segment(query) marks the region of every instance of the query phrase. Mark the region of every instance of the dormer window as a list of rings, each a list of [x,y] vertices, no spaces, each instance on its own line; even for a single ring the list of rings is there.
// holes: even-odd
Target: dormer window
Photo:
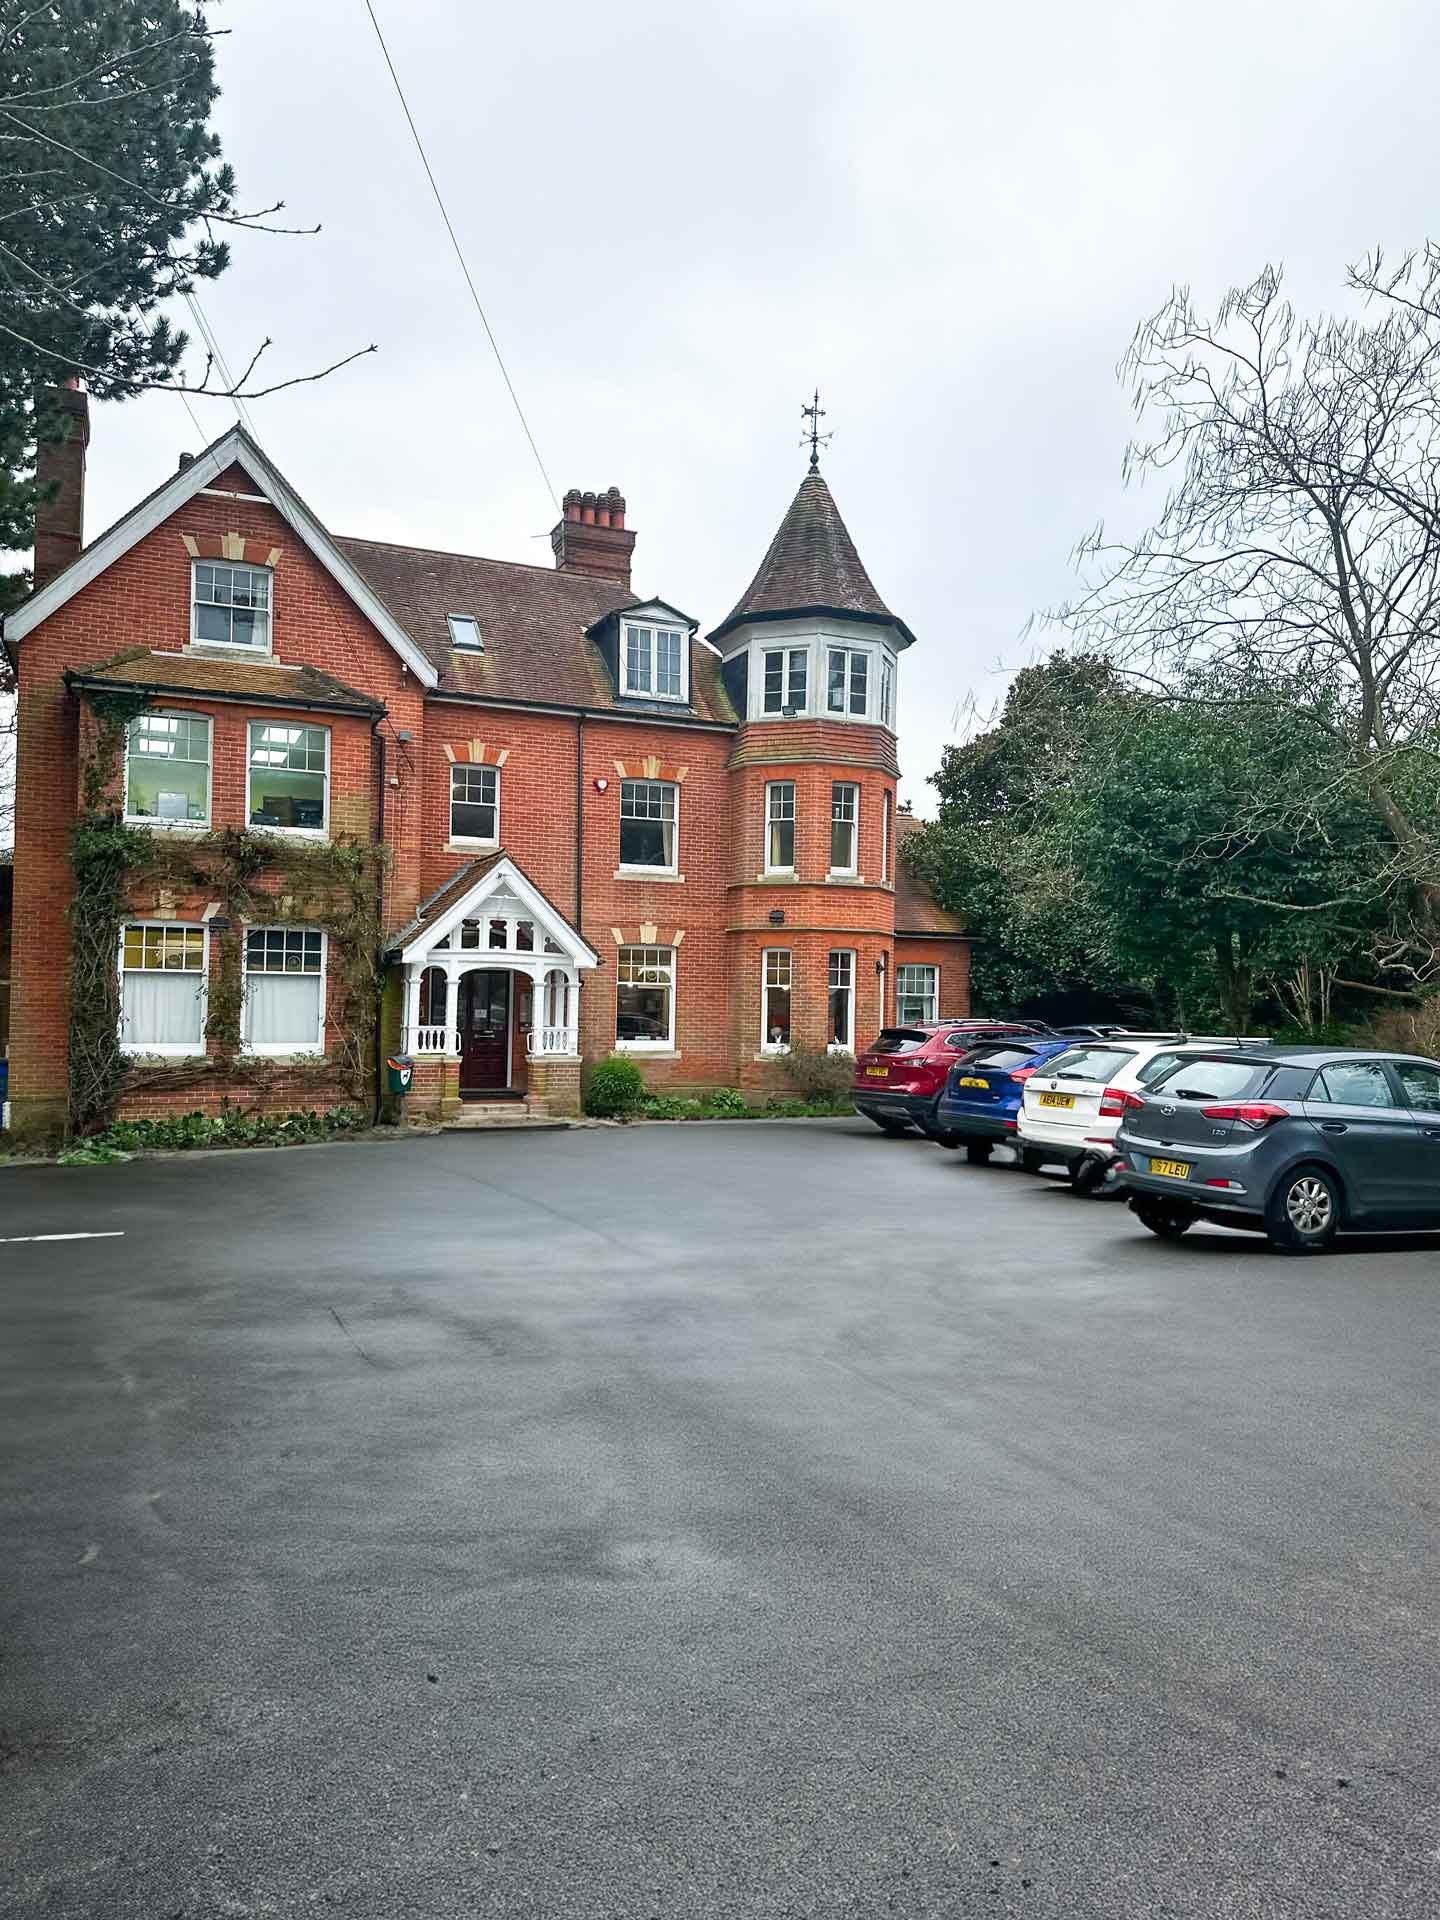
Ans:
[[[193,569],[193,640],[200,644],[239,648],[268,653],[271,648],[271,574],[269,569],[197,559]]]
[[[455,650],[480,653],[484,653],[484,643],[478,619],[471,615],[450,613],[447,617],[450,640]]]
[[[685,698],[686,637],[682,629],[627,621],[623,625],[621,656],[621,693],[628,696],[679,701]]]

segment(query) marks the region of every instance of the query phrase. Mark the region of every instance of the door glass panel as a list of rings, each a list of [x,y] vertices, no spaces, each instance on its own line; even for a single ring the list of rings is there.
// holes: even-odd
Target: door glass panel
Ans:
[[[1440,1070],[1414,1062],[1396,1062],[1395,1068],[1411,1108],[1430,1114],[1440,1113]]]
[[[1391,1107],[1394,1101],[1389,1082],[1382,1065],[1374,1062],[1341,1062],[1326,1066],[1320,1077],[1325,1090],[1324,1097],[1334,1104],[1354,1106]]]

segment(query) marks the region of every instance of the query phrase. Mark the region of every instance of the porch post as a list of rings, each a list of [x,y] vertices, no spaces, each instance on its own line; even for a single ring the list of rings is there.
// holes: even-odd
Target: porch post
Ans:
[[[460,1031],[459,986],[461,975],[460,962],[448,958],[444,963],[446,980],[447,1054],[458,1056],[461,1050]]]
[[[418,1041],[420,985],[422,968],[418,962],[406,962],[404,988],[404,1018],[402,1040],[402,1051],[412,1054]]]

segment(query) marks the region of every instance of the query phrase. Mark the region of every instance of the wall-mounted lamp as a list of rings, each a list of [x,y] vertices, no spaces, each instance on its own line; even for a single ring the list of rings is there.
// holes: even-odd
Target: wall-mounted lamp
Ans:
[[[414,737],[412,731],[408,729],[400,729],[397,733],[397,740],[402,743],[411,743]]]
[[[877,959],[875,963],[875,971],[878,977],[883,978],[887,970],[888,964],[888,956],[882,953]]]
[[[770,911],[768,916],[769,924],[773,927],[783,926],[785,922],[785,910],[777,908]]]

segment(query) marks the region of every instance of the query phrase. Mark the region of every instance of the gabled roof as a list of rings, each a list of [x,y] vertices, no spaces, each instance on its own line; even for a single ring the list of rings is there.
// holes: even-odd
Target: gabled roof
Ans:
[[[440,694],[602,710],[626,711],[593,637],[609,615],[640,605],[667,606],[654,598],[645,600],[613,581],[559,569],[341,536],[336,543],[422,648],[435,668]],[[735,725],[735,715],[721,680],[719,660],[699,643],[692,644],[691,706],[670,715]],[[472,615],[479,623],[484,652],[453,647],[448,628],[449,614]]]
[[[387,711],[382,703],[312,666],[288,667],[274,662],[202,658],[166,651],[137,650],[91,668],[66,672],[68,686],[101,690],[140,689],[162,695],[202,695],[207,698],[292,707],[354,712],[377,716]]]
[[[439,676],[433,664],[299,496],[244,430],[237,425],[147,496],[5,619],[6,643],[19,641],[199,492],[213,484],[231,465],[239,464],[270,503],[425,687],[436,686]]]
[[[825,480],[817,469],[806,474],[752,581],[726,619],[709,636],[714,641],[741,624],[809,614],[831,614],[894,627],[908,646],[915,639],[908,627],[888,610],[869,578]]]
[[[387,952],[407,962],[422,960],[464,920],[475,916],[487,898],[504,891],[514,896],[533,917],[538,932],[551,938],[564,951],[553,958],[583,969],[598,965],[599,956],[570,921],[528,877],[504,848],[470,862],[425,901],[410,922],[387,941]],[[536,950],[522,957],[486,949],[462,950],[456,957],[475,965],[546,965],[548,957],[537,940]]]

